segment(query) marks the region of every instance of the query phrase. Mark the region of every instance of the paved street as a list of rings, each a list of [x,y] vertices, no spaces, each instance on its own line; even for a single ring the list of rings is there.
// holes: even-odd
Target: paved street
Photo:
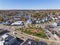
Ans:
[[[47,36],[50,40],[60,40],[58,37],[57,39],[58,36],[52,34],[49,30],[45,29],[45,25],[42,24],[41,26],[42,28],[45,32]]]
[[[57,44],[60,44],[60,41],[56,41],[51,39],[50,40],[41,38],[35,36],[29,35],[25,33],[19,32],[21,31],[16,31],[17,34],[15,36],[13,33],[15,29],[15,27],[13,26],[5,26],[1,25],[0,28],[3,26],[3,29],[5,29],[9,30],[11,35],[14,36],[20,37],[19,38],[24,40],[25,41],[29,38],[35,39],[34,38],[41,40],[39,41],[44,41],[48,43],[53,42]]]

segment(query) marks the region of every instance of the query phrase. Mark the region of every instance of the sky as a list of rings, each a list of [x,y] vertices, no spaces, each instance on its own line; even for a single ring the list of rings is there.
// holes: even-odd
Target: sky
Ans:
[[[0,0],[0,8],[1,10],[8,9],[60,9],[60,0]]]

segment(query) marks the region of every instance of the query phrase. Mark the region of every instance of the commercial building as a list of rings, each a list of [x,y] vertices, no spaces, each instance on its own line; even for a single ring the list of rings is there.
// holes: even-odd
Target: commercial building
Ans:
[[[12,25],[23,26],[24,24],[24,22],[22,21],[17,21],[11,24]]]
[[[28,39],[21,45],[49,45],[45,42],[41,41],[36,41],[32,39]]]
[[[8,34],[5,34],[1,36],[0,39],[0,45],[19,45],[24,41],[22,40],[21,40]]]

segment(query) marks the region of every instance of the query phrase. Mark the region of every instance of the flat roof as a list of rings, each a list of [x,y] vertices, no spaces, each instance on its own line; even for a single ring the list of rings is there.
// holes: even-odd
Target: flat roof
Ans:
[[[4,34],[10,32],[8,30],[0,29],[0,36]]]
[[[36,41],[32,39],[28,39],[21,45],[29,45],[29,44],[32,45],[47,45],[47,43],[42,41]],[[32,44],[30,44],[30,43],[31,43]]]

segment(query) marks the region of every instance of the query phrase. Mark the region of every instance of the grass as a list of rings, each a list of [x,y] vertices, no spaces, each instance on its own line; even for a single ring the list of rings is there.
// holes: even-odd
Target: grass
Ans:
[[[29,30],[29,31],[26,30],[22,32],[32,35],[37,36],[38,36],[38,37],[47,39],[47,37],[44,32],[45,31],[33,33]]]
[[[32,27],[28,28],[23,28],[22,30],[18,29],[15,30],[21,31],[30,35],[37,36],[38,37],[47,39],[47,37],[44,32],[42,28],[41,27],[33,28],[35,27],[30,28]],[[36,30],[35,31],[37,30],[37,32],[32,32],[32,31]]]

